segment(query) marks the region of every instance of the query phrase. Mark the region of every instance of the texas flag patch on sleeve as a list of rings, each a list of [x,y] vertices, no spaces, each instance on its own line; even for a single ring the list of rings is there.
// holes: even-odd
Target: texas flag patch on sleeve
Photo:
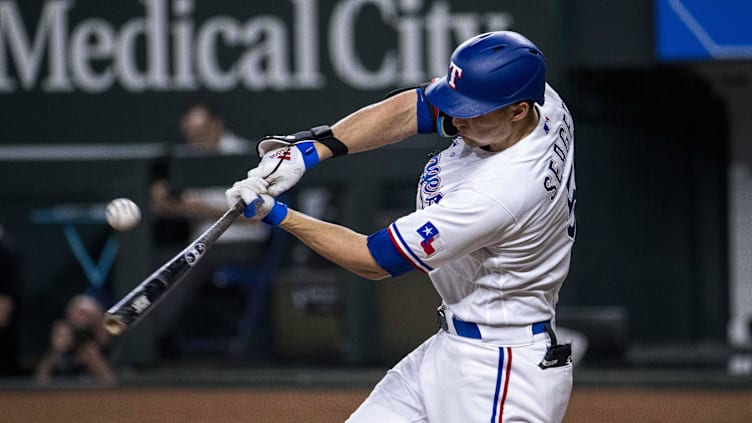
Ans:
[[[428,221],[420,227],[417,231],[422,240],[420,245],[426,257],[429,257],[438,251],[439,251],[445,246],[443,239],[441,239],[439,231],[430,221]]]

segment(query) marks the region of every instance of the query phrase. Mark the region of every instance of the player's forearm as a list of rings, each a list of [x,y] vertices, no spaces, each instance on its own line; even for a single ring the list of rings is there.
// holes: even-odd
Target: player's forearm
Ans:
[[[367,237],[342,226],[322,221],[290,209],[286,218],[281,222],[279,226],[299,239],[314,251],[331,261],[365,278],[376,280],[385,278],[390,276],[374,260],[367,247]]]
[[[413,89],[394,96],[380,102],[364,107],[345,117],[332,126],[333,134],[348,147],[349,154],[376,149],[385,145],[401,141],[410,136],[417,134],[416,108],[417,96]],[[317,150],[322,160],[331,156],[331,152],[324,145],[317,145]]]

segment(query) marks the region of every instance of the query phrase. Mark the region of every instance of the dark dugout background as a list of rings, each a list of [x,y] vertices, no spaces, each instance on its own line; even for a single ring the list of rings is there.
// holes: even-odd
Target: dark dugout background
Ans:
[[[578,235],[570,277],[561,294],[561,305],[589,325],[598,315],[587,311],[610,310],[623,317],[612,329],[624,355],[629,345],[723,343],[728,316],[727,291],[726,161],[728,144],[724,104],[694,66],[661,63],[654,55],[653,2],[543,1],[401,1],[391,0],[243,2],[235,1],[148,0],[120,2],[1,1],[0,60],[0,143],[10,146],[89,144],[134,145],[175,143],[178,106],[191,97],[208,94],[220,105],[232,130],[247,138],[294,131],[334,121],[396,88],[419,83],[443,73],[455,44],[479,32],[506,28],[524,33],[544,50],[549,64],[549,80],[567,100],[575,118],[578,197]],[[122,166],[135,174],[125,177],[103,163],[105,169],[78,167],[79,176],[73,183],[63,179],[50,186],[56,161],[2,160],[0,216],[25,258],[25,352],[33,357],[43,347],[47,322],[62,306],[49,293],[73,293],[78,287],[62,288],[49,279],[83,279],[58,234],[33,228],[26,217],[29,207],[68,201],[103,201],[116,191],[143,200],[149,170],[137,170],[159,152],[147,151]],[[317,170],[322,181],[335,174],[367,198],[369,186],[398,190],[403,199],[395,207],[408,210],[424,154],[434,149],[435,137],[415,137],[416,149],[394,154],[372,153],[360,166],[331,162]],[[362,312],[346,312],[351,361],[371,361],[379,357],[376,341],[362,338],[355,328],[380,330],[374,316],[405,312],[375,301],[369,287],[347,291]],[[149,233],[137,232],[125,241],[134,264],[115,273],[115,285],[122,293],[149,272]],[[342,221],[366,233],[379,228],[371,220],[345,217],[370,215],[369,201],[346,207]],[[232,176],[217,175],[228,168],[221,164],[204,169],[194,177],[231,182],[246,165],[236,159]],[[40,241],[59,254],[51,258],[39,251]],[[59,273],[39,270],[40,262]],[[378,180],[383,172],[400,176]],[[95,230],[91,242],[103,242]],[[361,285],[361,281],[345,276],[349,283]],[[46,305],[46,315],[34,310]]]

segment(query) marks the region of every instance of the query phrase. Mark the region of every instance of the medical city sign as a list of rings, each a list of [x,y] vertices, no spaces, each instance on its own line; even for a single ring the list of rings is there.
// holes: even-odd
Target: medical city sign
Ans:
[[[185,92],[203,90],[222,92],[241,88],[251,91],[274,90],[278,91],[323,89],[332,77],[355,89],[374,89],[421,82],[446,72],[447,58],[456,42],[480,32],[510,28],[513,16],[505,12],[452,12],[449,1],[399,0],[342,0],[322,6],[318,0],[288,0],[286,17],[270,13],[252,13],[245,20],[229,14],[198,16],[195,0],[140,0],[138,9],[144,13],[115,24],[109,16],[81,15],[78,2],[70,0],[49,0],[42,3],[37,16],[23,16],[16,1],[0,1],[0,94],[39,90],[45,93],[63,93],[70,92],[101,93],[118,86],[128,92]],[[378,23],[397,41],[376,51],[360,44],[365,37],[376,41],[385,34],[364,33],[359,22],[365,12],[378,17]],[[241,2],[232,7],[254,7],[252,2]],[[365,61],[366,55],[377,55]]]

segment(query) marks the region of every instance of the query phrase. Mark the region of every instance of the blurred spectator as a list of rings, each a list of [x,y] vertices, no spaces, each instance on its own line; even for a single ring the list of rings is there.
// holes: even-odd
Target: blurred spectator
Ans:
[[[214,152],[225,154],[236,153],[247,153],[251,151],[253,146],[249,141],[234,134],[225,124],[225,120],[219,109],[208,100],[198,99],[188,102],[182,109],[178,123],[180,131],[187,146],[192,149],[213,153]]]
[[[85,295],[77,295],[70,300],[66,307],[65,318],[54,322],[50,332],[50,346],[48,351],[38,364],[35,370],[35,378],[40,384],[48,383],[55,377],[93,377],[102,384],[114,384],[115,376],[106,356],[111,342],[102,324],[104,313],[102,306],[93,298]]]
[[[186,339],[194,335],[183,332],[203,330],[199,328],[175,328],[181,318],[187,315],[187,308],[199,298],[209,301],[213,294],[198,296],[197,292],[202,289],[211,291],[213,280],[221,284],[222,270],[247,266],[253,263],[263,245],[269,239],[270,229],[266,224],[238,218],[219,238],[209,254],[202,258],[201,264],[193,269],[181,283],[181,289],[172,293],[155,312],[155,336],[159,341],[163,355],[172,356],[189,353],[190,346],[185,346]],[[183,248],[211,226],[228,208],[224,192],[227,186],[205,187],[190,187],[177,190],[170,184],[167,169],[162,169],[151,186],[151,211],[156,218],[154,230],[155,242],[166,255],[172,256],[178,248]],[[256,160],[255,144],[234,134],[228,127],[220,110],[205,99],[193,99],[182,108],[177,123],[183,142],[176,147],[176,152],[192,154],[247,154],[249,163]],[[197,306],[199,316],[205,317],[213,311]],[[169,257],[158,257],[160,263]],[[208,349],[224,349],[220,345]],[[219,329],[226,331],[231,328],[224,327]],[[211,321],[202,317],[202,322]]]
[[[214,154],[249,154],[254,150],[251,142],[236,135],[226,126],[224,118],[217,107],[206,100],[199,99],[191,101],[185,105],[179,117],[178,124],[184,143],[176,149],[197,153]],[[209,220],[213,221],[227,211],[227,205],[224,196],[224,187],[201,189],[189,189],[179,193],[173,192],[166,175],[159,175],[151,190],[151,208],[156,215],[162,217],[179,217],[194,220]]]
[[[19,274],[18,258],[6,241],[4,229],[0,224],[0,376],[10,376],[18,373],[17,326],[17,321]]]

